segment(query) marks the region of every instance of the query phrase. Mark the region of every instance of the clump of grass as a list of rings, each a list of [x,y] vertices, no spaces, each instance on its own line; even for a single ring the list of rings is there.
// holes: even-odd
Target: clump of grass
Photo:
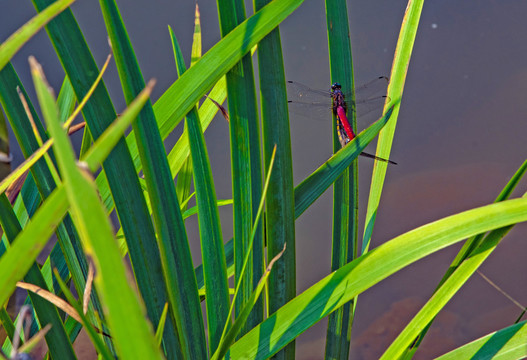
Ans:
[[[119,117],[101,79],[104,68],[99,70],[69,7],[73,0],[33,0],[40,14],[0,46],[0,102],[27,162],[0,185],[0,223],[4,232],[0,248],[0,303],[6,303],[18,285],[35,290],[29,294],[37,321],[33,322],[31,333],[52,326],[44,336],[53,359],[75,359],[72,344],[82,327],[87,331],[100,357],[128,359],[145,358],[221,359],[228,353],[231,359],[277,357],[294,360],[296,337],[323,318],[329,316],[325,358],[348,359],[350,334],[359,294],[408,265],[457,242],[468,239],[431,298],[383,355],[383,359],[411,358],[436,315],[498,245],[514,224],[527,220],[527,198],[508,199],[527,168],[526,161],[493,204],[456,214],[407,232],[370,251],[370,244],[387,165],[378,161],[373,171],[363,239],[359,241],[357,202],[358,185],[356,159],[368,143],[379,135],[377,156],[388,158],[423,1],[410,0],[401,26],[383,116],[341,150],[335,137],[335,154],[297,186],[293,186],[291,145],[279,24],[301,4],[302,0],[255,0],[255,14],[246,20],[243,3],[218,3],[222,39],[202,55],[198,9],[191,65],[187,70],[174,33],[170,30],[179,77],[154,103],[148,98],[154,83],[145,82],[115,1],[101,0],[101,7],[128,108]],[[334,190],[332,272],[301,294],[296,294],[295,220],[332,185]],[[9,61],[25,42],[44,25],[67,74],[57,99],[36,59],[31,60],[33,80],[47,132]],[[228,94],[233,190],[232,201],[218,201],[203,133]],[[353,89],[353,66],[345,1],[326,1],[331,78]],[[520,357],[526,346],[525,321],[460,348],[442,358],[474,358],[485,342],[485,354],[507,353],[509,358]],[[86,123],[80,161],[76,159],[66,131],[75,111],[81,111]],[[203,264],[194,269],[184,219],[197,213]],[[223,243],[218,207],[233,204],[234,238]],[[2,353],[9,354],[13,343],[19,344],[12,320],[3,308],[0,319],[8,334]],[[176,145],[167,152],[162,142],[185,117],[185,131]],[[59,240],[42,267],[35,260],[54,231]],[[260,89],[256,88],[251,55],[256,46]],[[17,183],[21,194],[10,202],[4,190]],[[107,214],[116,211],[120,228],[115,235]],[[82,299],[76,301],[65,284],[71,282]],[[134,274],[132,279],[122,259],[128,254]],[[190,197],[195,196],[197,207],[186,209]],[[207,332],[200,305],[205,300]],[[210,90],[208,97],[200,107],[198,101]],[[260,115],[255,93],[260,90]],[[234,290],[227,284],[233,275]],[[133,131],[123,137],[129,125]],[[32,176],[22,177],[29,168]],[[70,314],[66,319],[57,310]]]

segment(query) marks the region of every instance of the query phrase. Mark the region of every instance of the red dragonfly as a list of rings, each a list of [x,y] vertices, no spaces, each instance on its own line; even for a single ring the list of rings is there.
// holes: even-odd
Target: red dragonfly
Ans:
[[[309,116],[318,115],[323,117],[323,114],[317,114],[316,107],[321,108],[327,114],[328,97],[330,97],[332,102],[332,110],[337,120],[337,129],[339,141],[343,147],[356,137],[347,118],[348,103],[339,83],[334,83],[331,87],[331,91],[327,92],[311,89],[306,86],[296,82],[288,81],[288,94],[294,93],[294,97],[303,101],[291,100],[288,101],[293,112],[309,112]],[[376,93],[384,90],[389,80],[385,77],[379,77],[379,78],[357,88],[356,95],[366,98],[350,105],[351,111],[356,111],[356,104],[358,103],[362,109],[362,116],[382,106],[387,97],[375,95]],[[391,160],[378,157],[362,151],[360,155],[393,164],[398,164]]]

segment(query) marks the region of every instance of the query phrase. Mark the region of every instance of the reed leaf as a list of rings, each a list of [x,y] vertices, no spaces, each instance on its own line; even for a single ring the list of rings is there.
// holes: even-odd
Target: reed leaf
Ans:
[[[57,0],[44,9],[25,24],[0,45],[0,70],[4,68],[21,47],[43,27],[56,16],[69,7],[75,0]]]
[[[387,94],[387,99],[402,99],[405,81],[419,22],[424,0],[409,0],[407,5],[395,51]],[[367,209],[361,251],[361,253],[366,253],[369,248],[385,177],[387,169],[387,163],[378,162],[373,170]],[[376,155],[388,159],[392,143],[400,107],[400,102],[394,109],[394,121],[385,130],[379,134]],[[385,105],[384,111],[387,111],[389,104]]]
[[[355,160],[333,184],[332,250],[331,261],[331,271],[335,271],[356,257],[358,248],[358,164]],[[351,49],[347,7],[345,0],[332,1],[326,0],[326,15],[331,81],[340,83],[344,89],[354,89],[353,63]],[[349,359],[349,353],[351,330],[356,299],[354,299],[329,316],[326,338],[325,359]],[[336,128],[337,121],[336,116],[332,114],[333,151],[337,152],[341,147]],[[352,107],[348,107],[348,117],[352,128],[356,133],[356,114]],[[354,91],[350,102],[354,103]]]
[[[197,109],[193,108],[187,115],[185,123],[191,152],[194,181],[198,211],[199,230],[206,291],[214,296],[206,296],[206,304],[208,335],[210,353],[214,352],[220,339],[223,327],[228,321],[229,295],[221,229],[214,184],[203,133],[200,127]],[[178,73],[182,74],[186,71],[182,54],[176,39],[174,37],[174,45],[177,61]]]
[[[269,306],[268,313],[272,313],[296,295],[296,259],[293,169],[292,160],[291,141],[285,82],[285,75],[279,27],[275,27],[258,45],[258,59],[263,141],[264,167],[268,169],[271,159],[271,155],[276,145],[276,158],[266,199],[266,222],[267,258],[271,259],[281,252],[286,243],[287,250],[279,261],[274,265],[274,269],[269,275]],[[293,342],[279,356],[288,359],[295,359],[295,346]],[[264,0],[254,0],[255,10],[259,10],[270,1]]]
[[[493,359],[497,360],[514,359],[522,359],[527,357],[527,321],[522,322],[489,334],[439,357],[435,360],[477,359]]]
[[[228,105],[230,118],[229,127],[231,154],[231,171],[233,200],[234,236],[234,255],[235,281],[237,282],[241,272],[245,255],[249,250],[250,235],[262,190],[262,180],[260,138],[259,124],[255,82],[251,56],[247,51],[239,62],[232,67],[227,74]],[[235,304],[236,317],[249,299],[263,271],[263,227],[259,225],[255,241],[255,247],[248,265],[248,270],[242,278],[242,284],[238,300]],[[243,1],[217,1],[220,24],[220,30],[223,37],[228,36],[246,17]],[[245,325],[242,334],[256,325],[263,317],[263,308],[260,303]]]

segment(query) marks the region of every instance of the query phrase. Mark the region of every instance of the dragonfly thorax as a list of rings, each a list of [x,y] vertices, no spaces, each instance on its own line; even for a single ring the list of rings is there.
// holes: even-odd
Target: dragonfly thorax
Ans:
[[[336,82],[337,83],[335,83],[331,86],[331,90],[333,91],[337,90],[341,90],[341,86],[340,84]]]

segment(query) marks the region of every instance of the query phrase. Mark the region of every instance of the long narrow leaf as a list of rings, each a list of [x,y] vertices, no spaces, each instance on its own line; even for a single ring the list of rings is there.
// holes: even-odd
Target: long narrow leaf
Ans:
[[[189,197],[192,178],[192,158],[188,156],[183,165],[182,169],[178,172],[176,190],[180,202]],[[193,38],[191,60],[191,67],[202,55],[200,15],[198,4],[196,1],[194,34]],[[176,38],[170,26],[169,25],[169,30],[172,42],[172,46],[174,51],[174,57],[176,61],[176,67],[178,71],[178,76],[181,76],[180,69],[187,67],[184,66],[178,66],[177,62],[183,62],[184,60],[181,52],[178,54],[176,50]],[[185,123],[182,137],[188,137],[187,134],[186,124]],[[182,205],[182,210],[186,210],[188,205]]]
[[[194,181],[196,192],[196,200],[198,208],[198,216],[201,248],[204,267],[204,275],[206,291],[215,296],[207,296],[206,301],[208,336],[211,353],[215,351],[220,339],[223,326],[228,320],[229,298],[225,259],[217,201],[212,174],[204,138],[199,122],[197,109],[193,109],[186,115],[186,127],[191,151]],[[183,74],[186,70],[183,63],[182,54],[176,39],[174,37],[174,45],[179,73]]]
[[[357,257],[358,219],[358,162],[354,161],[341,177],[334,182],[333,189],[332,246],[331,271],[335,270]],[[331,79],[331,83],[339,82],[346,89],[354,90],[353,64],[351,50],[347,5],[345,0],[332,1],[326,0],[326,17]],[[325,359],[348,359],[353,315],[356,299],[336,311],[329,316],[326,338]],[[332,114],[333,151],[337,152],[340,147],[336,126],[337,122],[336,116]],[[356,131],[356,113],[351,105],[348,109],[348,118],[354,131]],[[354,103],[354,91],[350,102]]]
[[[4,255],[0,259],[0,271],[3,275],[0,279],[0,303],[5,303],[8,298],[14,290],[16,286],[16,282],[23,278],[57,226],[61,222],[69,207],[65,190],[60,184],[50,195],[39,209],[20,235],[15,239],[14,243]],[[122,137],[122,133],[113,136],[103,135],[94,146],[94,148],[100,147],[107,150],[101,152],[98,150],[93,150],[93,154],[100,154],[100,156],[90,155],[86,156],[84,160],[92,172],[94,172],[116,143]],[[121,125],[110,128],[116,131],[124,131],[123,125],[125,121],[129,122],[136,117],[138,112],[143,105],[138,103],[134,113],[126,112],[119,118],[119,122],[123,122]],[[149,93],[145,92],[141,96],[143,103],[148,97]],[[31,181],[27,183],[31,186]]]
[[[263,139],[264,167],[268,169],[273,149],[276,145],[277,159],[274,167],[269,190],[266,197],[266,222],[267,258],[271,259],[279,253],[287,243],[287,251],[275,266],[269,277],[269,313],[273,312],[296,295],[296,252],[294,218],[294,188],[290,130],[285,83],[285,76],[279,27],[277,27],[264,38],[258,45],[258,57]],[[284,358],[294,358],[295,345],[291,344],[283,353]],[[268,3],[268,0],[254,0],[255,10],[258,10]]]
[[[527,357],[527,321],[522,322],[492,333],[463,346],[435,359],[438,360],[476,359],[510,360],[511,359],[523,359]]]
[[[0,71],[4,67],[22,46],[43,27],[52,19],[71,5],[76,0],[57,0],[30,20],[22,27],[14,33],[5,41],[0,46]]]
[[[412,52],[424,0],[409,0],[401,28],[395,52],[387,95],[389,99],[402,99],[406,76]],[[369,196],[361,251],[364,253],[368,251],[381,195],[387,168],[387,163],[377,162],[373,170]],[[376,154],[381,157],[385,158],[389,158],[392,143],[400,107],[400,103],[393,109],[394,120],[385,130],[379,134]],[[386,103],[384,111],[387,111],[389,104]]]
[[[249,250],[251,228],[255,218],[262,189],[262,176],[260,138],[255,82],[251,55],[247,52],[233,68],[226,74],[227,82],[229,117],[229,127],[231,154],[231,170],[233,201],[235,281],[237,281],[242,268],[245,255]],[[239,313],[249,298],[263,272],[263,226],[259,226],[255,241],[255,247],[248,265],[248,270],[242,279],[242,284],[240,296],[235,304],[235,315]],[[223,37],[228,36],[246,17],[243,0],[234,1],[217,1],[220,24],[220,29]],[[248,320],[243,333],[250,329],[263,318],[263,307],[261,302]],[[274,309],[275,297],[270,302],[270,306]]]
[[[5,191],[11,184],[13,182],[20,177],[36,163],[51,147],[52,143],[52,139],[49,139],[43,144],[20,165],[16,169],[0,182],[0,193]],[[78,108],[69,117],[60,120],[64,122],[64,126],[67,130],[73,121],[80,112],[101,80],[104,73],[109,63],[111,56],[108,56],[106,61],[99,74],[84,98],[79,104]],[[63,86],[64,92],[61,91],[63,98],[62,100],[57,100],[57,106],[59,106],[59,111],[62,103],[62,110],[69,114],[70,107],[74,106],[74,94],[70,93],[73,91],[69,81],[65,81]]]
[[[76,99],[74,91],[70,81],[66,75],[62,84],[59,94],[57,98],[57,105],[59,108],[59,113],[61,117],[61,121],[65,122],[66,120],[73,111],[75,105]]]

